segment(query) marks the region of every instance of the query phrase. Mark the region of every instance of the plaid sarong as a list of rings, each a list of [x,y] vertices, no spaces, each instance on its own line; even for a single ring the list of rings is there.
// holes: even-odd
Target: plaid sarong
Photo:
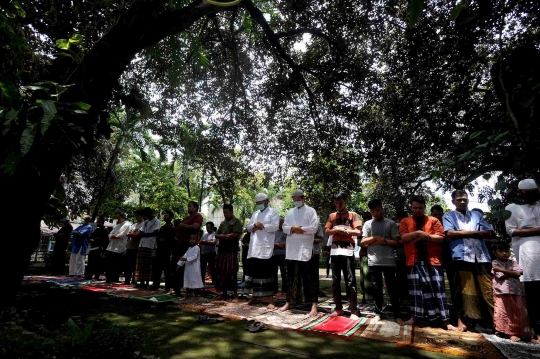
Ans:
[[[266,297],[275,295],[274,260],[272,257],[268,259],[251,258],[247,259],[251,271],[245,277],[245,289],[255,297]]]
[[[137,257],[135,279],[137,281],[150,281],[152,273],[152,262],[153,260],[152,255],[153,249],[144,247],[140,247],[138,251]]]
[[[411,302],[410,311],[413,316],[430,320],[440,319],[445,321],[450,319],[449,311],[446,296],[443,271],[442,267],[425,265],[421,262],[419,262],[411,267],[407,267],[407,275],[409,286],[409,294]]]

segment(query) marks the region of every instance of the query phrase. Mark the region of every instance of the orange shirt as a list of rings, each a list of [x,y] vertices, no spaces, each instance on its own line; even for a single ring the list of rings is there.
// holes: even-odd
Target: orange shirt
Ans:
[[[337,212],[330,214],[329,218],[325,226],[326,229],[331,229],[337,226],[346,226],[351,228],[349,229],[355,229],[362,226],[362,222],[359,220],[358,215],[354,212],[347,211],[349,212],[337,213]],[[344,242],[355,243],[353,235],[344,235],[334,234],[332,241],[335,242]]]
[[[437,235],[444,236],[444,228],[437,218],[429,216],[424,216],[425,218],[422,230],[423,231],[431,235]],[[442,260],[441,261],[442,243],[427,242],[427,248],[429,261],[431,266],[441,266]],[[406,266],[413,266],[416,264],[418,255],[416,244],[409,243],[405,243]],[[417,231],[416,222],[412,216],[404,219],[400,222],[399,231],[401,235]]]

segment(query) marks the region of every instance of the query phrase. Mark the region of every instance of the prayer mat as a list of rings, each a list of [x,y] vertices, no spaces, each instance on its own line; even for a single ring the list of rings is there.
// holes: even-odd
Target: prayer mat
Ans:
[[[483,334],[484,337],[498,349],[508,359],[538,358],[540,358],[540,345],[522,341],[518,342],[513,342],[509,339],[501,338],[495,335],[489,334]]]
[[[84,286],[79,286],[78,289],[93,292],[99,292],[106,293],[111,292],[115,289],[108,288],[104,286],[97,286],[91,285],[88,285]]]
[[[294,310],[294,309],[286,312],[274,311],[263,314],[252,318],[252,319],[263,323],[269,325],[276,327],[290,329],[295,329],[295,330],[307,325],[323,315],[322,313],[317,317],[311,317],[308,312],[304,311]]]
[[[241,320],[256,317],[271,311],[273,311],[266,308],[266,305],[262,306],[258,306],[254,305],[251,306],[244,303],[232,303],[222,307],[208,309],[206,312],[209,314],[218,314],[224,317],[231,319]]]
[[[157,303],[170,302],[174,301],[177,297],[175,295],[167,294],[153,294],[155,295],[141,296],[130,296],[129,299],[133,299],[137,300],[146,301]]]
[[[351,338],[359,332],[363,331],[368,326],[370,319],[368,318],[360,318],[356,320],[341,316],[331,317],[329,315],[325,315],[311,322],[311,323],[300,328],[301,331],[312,332],[317,332],[326,335],[347,338]]]
[[[330,299],[326,299],[323,301],[318,303],[318,309],[320,312],[329,313],[335,310],[335,303],[333,299],[329,298]],[[350,312],[348,302],[345,298],[342,301],[343,306],[343,310],[345,314],[350,314]],[[311,307],[309,304],[309,309],[310,311]]]
[[[41,281],[56,284],[76,283],[83,282],[90,282],[90,280],[87,280],[83,278],[79,278],[64,276],[24,276],[23,280],[28,281]]]
[[[438,328],[426,327],[419,327],[415,325],[412,331],[411,339],[409,343],[397,343],[399,344],[435,352],[440,352],[453,355],[477,358],[501,359],[503,358],[496,348],[481,334],[469,332],[461,332],[449,331]]]
[[[412,327],[409,325],[401,326],[394,321],[390,320],[381,320],[377,322],[371,322],[368,326],[360,335],[361,337],[366,338],[389,342],[404,343],[411,343],[411,331]]]

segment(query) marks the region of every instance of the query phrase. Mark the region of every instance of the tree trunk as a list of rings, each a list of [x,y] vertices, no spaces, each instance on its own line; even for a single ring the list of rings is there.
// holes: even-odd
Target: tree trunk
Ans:
[[[39,243],[41,219],[50,196],[74,154],[84,148],[84,141],[93,146],[96,128],[108,121],[106,107],[112,96],[113,91],[126,67],[139,51],[169,36],[186,30],[202,17],[221,11],[231,10],[228,8],[208,6],[198,0],[178,10],[164,10],[166,1],[142,0],[134,3],[119,19],[117,23],[92,48],[72,76],[65,77],[65,67],[54,66],[49,67],[50,80],[65,84],[75,84],[63,96],[63,102],[83,101],[91,105],[88,115],[65,117],[56,130],[50,129],[45,136],[35,141],[31,151],[24,156],[18,165],[16,173],[11,175],[0,172],[0,181],[4,189],[4,204],[0,212],[3,218],[9,222],[3,232],[0,253],[0,271],[4,280],[0,304],[2,308],[12,304],[30,260],[30,256]],[[82,129],[82,133],[71,130],[67,124],[76,125]]]
[[[122,135],[118,140],[116,144],[111,157],[109,161],[108,167],[104,177],[102,185],[97,195],[94,199],[95,203],[94,208],[92,215],[92,220],[95,220],[99,212],[100,207],[103,201],[107,185],[112,175],[112,172],[116,164],[118,157],[119,153],[123,146],[125,137]]]

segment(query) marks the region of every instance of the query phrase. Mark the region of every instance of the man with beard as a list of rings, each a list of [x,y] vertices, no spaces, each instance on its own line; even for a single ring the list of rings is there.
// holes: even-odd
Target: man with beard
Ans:
[[[540,310],[536,301],[540,298],[540,195],[536,181],[532,179],[526,179],[519,182],[518,186],[519,192],[523,199],[524,204],[511,204],[506,207],[507,211],[511,212],[511,216],[505,223],[507,232],[512,238],[512,246],[517,261],[523,269],[523,274],[520,278],[524,285],[525,295],[530,324],[534,331],[537,339],[540,332],[540,327],[539,323],[540,315]]]

